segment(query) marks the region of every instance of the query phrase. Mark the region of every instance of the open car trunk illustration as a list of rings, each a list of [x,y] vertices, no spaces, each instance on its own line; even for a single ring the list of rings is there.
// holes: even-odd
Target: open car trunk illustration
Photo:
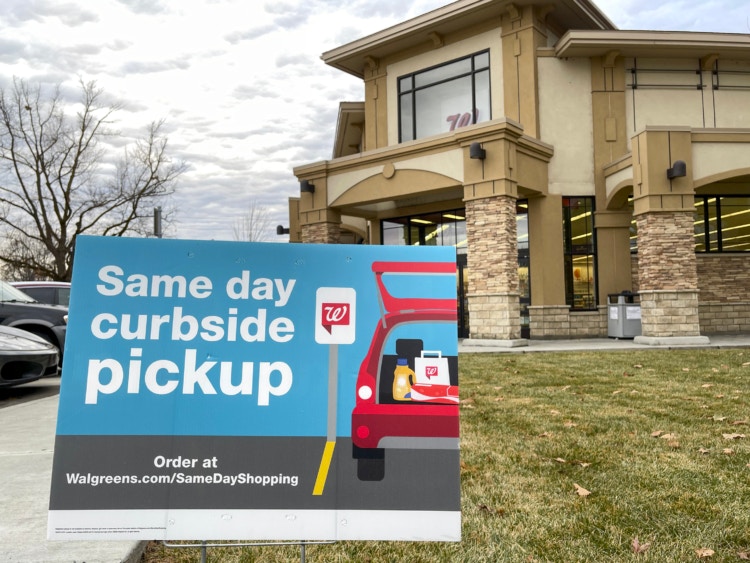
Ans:
[[[457,449],[459,434],[458,381],[458,364],[456,355],[445,356],[441,350],[435,349],[436,343],[430,341],[430,325],[450,323],[455,327],[457,320],[457,304],[454,291],[450,297],[411,297],[395,296],[385,284],[390,276],[408,276],[408,292],[424,294],[429,276],[452,276],[455,281],[456,264],[448,262],[375,262],[372,266],[379,295],[381,316],[375,328],[369,351],[360,366],[356,386],[356,402],[352,414],[352,433],[353,455],[357,460],[359,480],[382,480],[385,474],[385,449]]]

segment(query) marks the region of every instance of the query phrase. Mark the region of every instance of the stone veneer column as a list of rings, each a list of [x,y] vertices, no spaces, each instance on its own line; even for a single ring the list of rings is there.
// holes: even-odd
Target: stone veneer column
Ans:
[[[340,239],[341,229],[339,223],[329,222],[321,222],[301,226],[301,238],[303,243],[339,244]]]
[[[709,343],[709,338],[700,335],[697,263],[694,247],[694,188],[692,174],[692,137],[690,128],[671,128],[647,127],[632,139],[634,176],[634,211],[638,232],[638,286],[640,298],[642,335],[635,337],[635,341],[648,344]],[[677,160],[683,160],[686,174],[670,178],[667,172]]]
[[[497,196],[475,199],[466,201],[467,238],[469,251],[467,259],[469,274],[468,304],[470,317],[470,339],[520,340],[520,316],[516,219],[516,198],[505,195]]]
[[[310,168],[309,175],[299,176],[300,180],[306,180],[312,184],[312,190],[301,193],[299,201],[299,218],[300,240],[303,243],[338,244],[341,239],[341,218],[339,212],[328,207],[328,191],[325,164],[316,164]]]
[[[699,321],[697,264],[694,248],[694,218],[692,213],[677,211],[647,213],[636,217],[638,231],[639,267],[639,291],[641,298],[643,336],[652,338],[669,337],[692,337],[700,335]]]

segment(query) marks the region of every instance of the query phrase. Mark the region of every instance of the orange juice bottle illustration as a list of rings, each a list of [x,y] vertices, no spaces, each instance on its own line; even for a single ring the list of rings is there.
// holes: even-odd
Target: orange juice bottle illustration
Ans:
[[[416,378],[415,374],[408,366],[406,358],[398,358],[396,368],[394,372],[393,391],[393,396],[395,400],[402,401],[410,401],[411,385],[415,382]]]

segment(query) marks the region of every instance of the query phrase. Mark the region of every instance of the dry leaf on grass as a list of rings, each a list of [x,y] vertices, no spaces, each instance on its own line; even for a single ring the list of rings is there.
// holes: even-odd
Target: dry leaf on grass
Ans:
[[[734,455],[735,451],[731,448],[724,448],[722,452],[723,454],[728,455]]]
[[[709,453],[710,453],[710,449],[708,449],[701,447],[698,451],[699,453],[705,455]]]
[[[652,432],[650,436],[656,438],[661,436],[665,432],[662,430],[658,430],[653,432]]]
[[[746,551],[742,551],[737,553],[737,557],[742,560],[750,560],[750,552]]]
[[[561,464],[567,463],[565,459],[561,458],[558,457],[553,460],[559,463],[563,463]]]
[[[560,413],[559,411],[552,409],[554,410],[550,410],[550,414],[555,415],[559,415]]]
[[[536,437],[545,438],[550,437],[553,435],[549,432],[544,432],[540,434]]]
[[[586,497],[590,495],[591,491],[588,490],[575,483],[574,482],[574,486],[576,494],[582,497]]]
[[[707,558],[711,557],[715,554],[714,550],[713,550],[709,548],[698,548],[700,549],[696,549],[696,555],[700,558]]]
[[[678,437],[675,434],[671,433],[667,433],[659,436],[660,439],[669,440],[674,440]]]
[[[577,424],[569,420],[570,421],[565,421],[563,424],[564,427],[568,428],[572,428],[577,426]]]
[[[504,515],[505,511],[503,508],[492,509],[488,505],[484,504],[478,504],[478,508],[481,512],[492,515],[496,515],[500,516]]]
[[[640,543],[639,539],[636,536],[632,541],[632,549],[635,554],[641,554],[646,552],[650,547],[652,543]]]
[[[712,417],[714,421],[722,421],[726,420],[726,418],[728,417],[724,416],[715,415]]]
[[[700,386],[703,388],[708,388],[713,387],[713,384],[709,383],[707,383]]]
[[[745,438],[745,434],[732,433],[730,434],[722,434],[723,438],[729,440],[734,440],[738,439]]]
[[[745,420],[737,420],[730,423],[733,425],[747,425],[749,421]]]

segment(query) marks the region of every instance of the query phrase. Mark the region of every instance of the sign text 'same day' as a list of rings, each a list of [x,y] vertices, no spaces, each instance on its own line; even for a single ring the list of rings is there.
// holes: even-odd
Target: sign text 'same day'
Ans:
[[[204,394],[253,395],[255,362],[241,362],[239,383],[234,383],[232,362],[198,361],[196,348],[186,348],[182,367],[168,359],[157,359],[142,366],[142,348],[132,346],[127,367],[114,358],[90,359],[88,363],[85,404],[97,404],[100,395],[114,394],[123,389],[130,394],[140,393],[142,384],[152,394],[165,395],[178,391],[187,395],[195,394],[197,387]],[[171,314],[139,314],[134,317],[128,313],[117,315],[110,312],[102,312],[94,316],[90,326],[91,334],[97,339],[106,340],[118,337],[128,341],[151,341],[167,339],[176,342],[190,342],[198,339],[208,342],[228,341],[264,342],[268,339],[284,344],[294,338],[294,324],[291,319],[281,316],[270,317],[267,307],[259,307],[254,315],[240,316],[237,308],[229,307],[224,315],[208,315],[200,318],[183,312],[183,307],[172,307]],[[117,265],[106,265],[98,271],[97,293],[106,297],[202,299],[210,298],[215,291],[224,291],[227,298],[240,302],[257,301],[282,309],[289,301],[297,280],[291,279],[252,278],[250,270],[242,270],[240,275],[229,278],[218,290],[208,276],[197,276],[189,279],[179,275],[161,275],[127,274]],[[270,397],[284,395],[292,388],[293,374],[289,365],[281,361],[265,361],[258,364],[257,400],[259,406],[269,406]],[[218,389],[209,378],[209,373],[218,366]]]

